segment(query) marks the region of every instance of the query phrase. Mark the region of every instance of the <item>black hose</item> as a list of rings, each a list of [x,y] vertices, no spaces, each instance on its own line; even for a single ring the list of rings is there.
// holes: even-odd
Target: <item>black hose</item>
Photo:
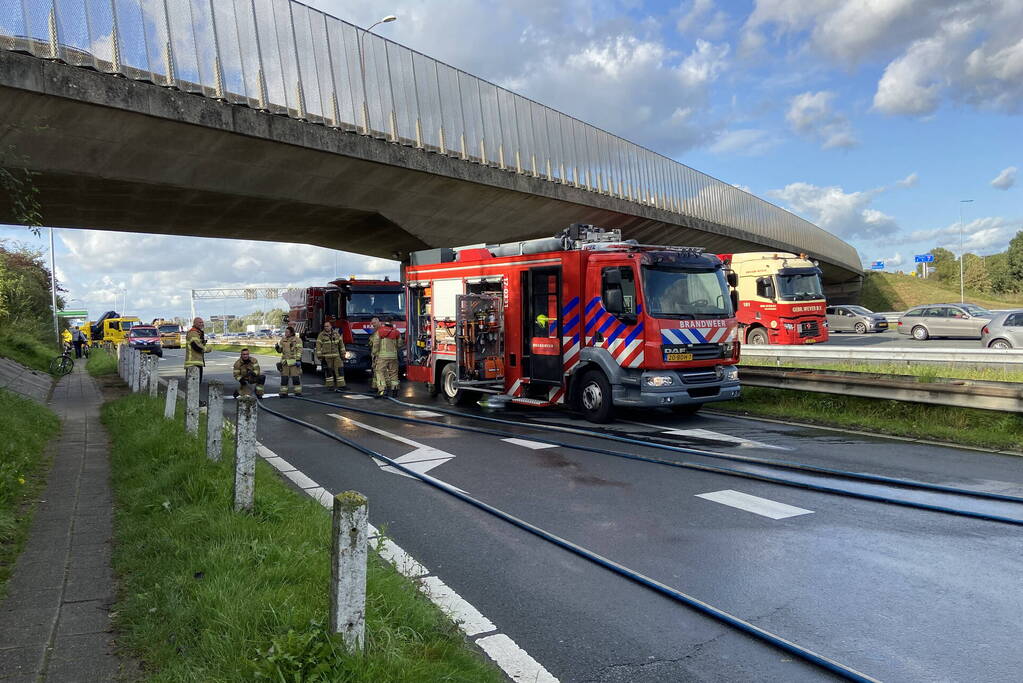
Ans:
[[[259,402],[259,408],[277,417],[309,429],[348,446],[368,456],[384,461],[389,465],[442,491],[542,539],[628,579],[699,611],[715,619],[815,665],[849,680],[865,683],[880,683],[876,679],[752,624],[707,603],[655,580],[477,499],[441,481],[418,472],[372,449],[325,429],[266,407],[265,402]],[[320,403],[325,402],[302,398],[304,400]]]

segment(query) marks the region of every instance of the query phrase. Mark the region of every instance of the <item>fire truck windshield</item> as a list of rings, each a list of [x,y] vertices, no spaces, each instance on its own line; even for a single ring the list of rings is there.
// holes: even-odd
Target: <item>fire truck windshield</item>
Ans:
[[[724,274],[720,269],[702,270],[643,266],[644,295],[648,314],[660,318],[696,319],[703,318],[728,318],[734,316]]]
[[[814,269],[808,269],[803,272],[779,272],[777,276],[778,288],[778,298],[787,301],[800,301],[824,298],[819,273]]]
[[[404,297],[401,291],[389,291],[387,292],[354,292],[347,304],[347,312],[348,316],[369,315],[386,315],[400,318],[404,318]]]

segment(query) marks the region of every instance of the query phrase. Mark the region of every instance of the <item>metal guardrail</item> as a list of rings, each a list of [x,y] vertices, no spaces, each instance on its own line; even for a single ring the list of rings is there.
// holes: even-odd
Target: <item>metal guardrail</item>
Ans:
[[[826,231],[758,197],[607,132],[303,4],[287,0],[0,0],[0,49],[15,50],[256,108],[555,182],[743,230],[787,244],[859,273],[862,265],[854,248]]]
[[[921,382],[914,378],[889,375],[874,375],[870,373],[839,372],[813,369],[773,369],[744,367],[740,372],[741,383],[749,386],[846,395],[869,398],[894,400],[957,407],[1022,413],[1023,409],[1023,383],[987,382],[968,380],[941,379],[930,382]]]
[[[1006,350],[978,348],[968,349],[899,347],[874,348],[864,347],[845,347],[827,344],[811,346],[742,345],[741,353],[743,357],[754,358],[778,364],[803,361],[841,361],[846,362],[888,364],[895,363],[937,365],[956,365],[1008,370],[1023,370],[1023,350],[1010,349]]]

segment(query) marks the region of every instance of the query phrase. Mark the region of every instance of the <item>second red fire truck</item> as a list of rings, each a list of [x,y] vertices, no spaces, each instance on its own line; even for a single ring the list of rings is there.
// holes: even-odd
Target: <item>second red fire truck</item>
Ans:
[[[642,245],[621,238],[620,231],[576,224],[554,237],[514,243],[425,250],[413,253],[404,273],[408,294],[408,379],[427,383],[453,403],[488,393],[491,399],[535,406],[568,403],[592,422],[608,421],[615,405],[668,407],[692,414],[705,403],[733,399],[739,395],[737,325],[726,272],[720,259],[697,248]]]

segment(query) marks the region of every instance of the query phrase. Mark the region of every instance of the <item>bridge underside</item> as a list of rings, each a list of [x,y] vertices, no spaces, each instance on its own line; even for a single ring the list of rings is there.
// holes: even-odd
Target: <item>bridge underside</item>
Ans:
[[[583,190],[214,100],[0,50],[0,163],[34,171],[45,223],[51,226],[305,243],[385,258],[403,258],[409,251],[429,247],[545,237],[575,221],[622,228],[626,236],[644,242],[702,246],[710,251],[801,250],[799,246],[759,239],[737,229]],[[846,300],[858,293],[861,274],[818,253],[827,283]],[[9,197],[0,197],[0,222],[17,222]]]

